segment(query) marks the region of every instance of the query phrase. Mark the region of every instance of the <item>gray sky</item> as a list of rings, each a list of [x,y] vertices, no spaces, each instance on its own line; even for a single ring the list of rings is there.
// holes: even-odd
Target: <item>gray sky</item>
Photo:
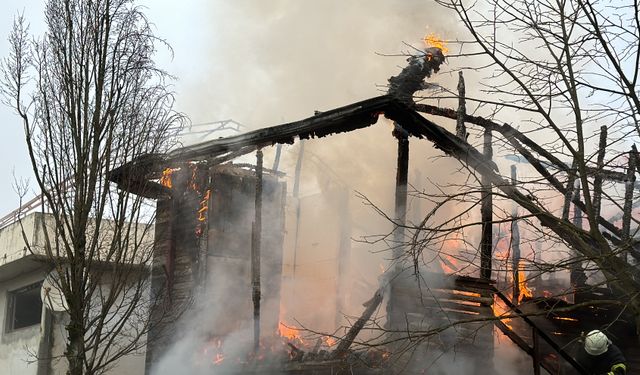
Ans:
[[[447,16],[430,0],[233,0],[190,0],[184,1],[160,0],[147,0],[138,2],[146,7],[146,14],[156,27],[156,35],[166,39],[174,50],[173,60],[166,51],[161,51],[156,62],[179,79],[174,82],[178,109],[186,114],[194,124],[231,118],[253,128],[269,126],[310,116],[314,110],[326,110],[380,94],[376,85],[384,85],[388,77],[398,73],[404,59],[378,56],[376,52],[393,54],[408,50],[403,41],[421,47],[421,37],[428,32],[435,32],[448,38],[456,38],[454,17]],[[5,178],[0,185],[0,216],[18,207],[18,197],[13,188],[13,172],[19,178],[28,178],[30,173],[21,126],[10,108],[0,105],[0,116],[4,129],[0,144],[3,161],[0,171]],[[15,14],[23,11],[30,22],[32,34],[41,34],[43,0],[16,0],[2,3],[0,15],[0,57],[7,56],[8,43],[6,39]],[[32,180],[31,189],[36,187]]]

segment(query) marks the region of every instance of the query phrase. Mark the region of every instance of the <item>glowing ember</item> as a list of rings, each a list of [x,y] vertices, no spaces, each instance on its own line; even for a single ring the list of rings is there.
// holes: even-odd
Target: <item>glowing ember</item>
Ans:
[[[337,340],[332,337],[328,336],[323,336],[322,338],[326,346],[331,347],[336,344]]]
[[[442,52],[444,54],[448,53],[448,49],[445,42],[437,37],[435,34],[431,33],[427,35],[423,39],[428,48],[429,47],[434,47],[439,48]]]
[[[553,317],[553,319],[557,320],[570,321],[577,322],[578,320],[578,319],[566,317],[561,317],[557,316],[559,317]]]
[[[203,349],[203,355],[206,359],[206,361],[211,363],[215,365],[219,365],[223,362],[224,358],[223,349],[223,344],[222,339],[218,338],[214,338],[207,343]]]
[[[480,297],[482,296],[478,293],[465,291],[457,290],[452,290],[453,294],[466,296],[473,297]]]
[[[181,168],[167,168],[163,170],[162,175],[159,181],[160,184],[168,188],[172,188],[172,174],[176,171],[180,169]]]

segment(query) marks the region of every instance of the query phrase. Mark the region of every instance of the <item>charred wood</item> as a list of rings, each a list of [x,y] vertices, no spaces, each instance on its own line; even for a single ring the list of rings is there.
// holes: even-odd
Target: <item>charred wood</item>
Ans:
[[[458,94],[458,105],[456,127],[456,134],[458,137],[466,140],[468,136],[465,125],[464,119],[466,115],[465,85],[462,70],[459,73],[459,81],[457,86]]]
[[[261,243],[262,219],[262,194],[263,186],[262,182],[263,178],[262,172],[263,164],[263,153],[259,148],[256,154],[257,159],[256,166],[255,208],[255,217],[253,225],[253,231],[251,251],[252,294],[254,327],[254,349],[257,353],[260,343],[260,304],[261,296],[260,273]]]
[[[487,279],[491,279],[492,267],[493,230],[493,201],[492,186],[490,180],[484,174],[481,178],[482,189],[481,198],[481,218],[482,222],[481,233],[481,242],[480,246],[481,254],[481,277]],[[493,155],[492,142],[492,133],[490,129],[485,129],[484,134],[483,153],[488,160],[492,160]]]
[[[633,197],[634,189],[636,177],[635,178],[636,160],[634,156],[637,152],[634,144],[630,151],[625,184],[625,189],[622,224],[622,235],[621,239],[624,241],[628,241],[630,237],[631,213],[632,215]]]
[[[381,287],[375,293],[372,299],[364,304],[366,308],[358,320],[353,325],[342,339],[334,351],[329,356],[329,360],[343,358],[347,353],[350,347],[355,339],[366,323],[371,317],[383,300],[383,291]]]
[[[414,93],[425,88],[424,80],[433,74],[438,72],[445,59],[441,49],[434,47],[426,48],[423,55],[415,56],[411,56],[407,59],[408,65],[396,76],[389,78],[389,85],[388,94],[406,103],[412,103]]]
[[[601,173],[596,173],[594,178],[593,187],[593,202],[594,212],[596,217],[600,215],[601,205],[602,187],[602,183],[603,177]],[[597,170],[604,170],[604,159],[606,150],[607,132],[607,127],[603,125],[601,128],[601,131],[599,141],[599,146],[597,160]]]

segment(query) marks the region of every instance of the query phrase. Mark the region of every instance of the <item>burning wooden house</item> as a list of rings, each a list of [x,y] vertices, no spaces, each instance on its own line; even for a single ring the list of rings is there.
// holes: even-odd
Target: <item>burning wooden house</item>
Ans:
[[[575,324],[593,305],[558,310],[545,305],[550,299],[535,299],[539,294],[517,298],[517,294],[528,290],[518,265],[511,283],[517,291],[509,295],[491,279],[494,241],[491,204],[492,189],[497,188],[527,209],[530,199],[498,174],[492,158],[491,144],[492,131],[511,138],[536,167],[540,164],[525,148],[532,147],[541,155],[554,159],[513,128],[451,110],[415,103],[409,100],[413,91],[423,88],[422,80],[438,69],[444,58],[439,49],[428,49],[425,55],[411,61],[409,68],[390,80],[391,88],[388,94],[316,114],[303,120],[218,139],[175,150],[165,155],[146,155],[123,166],[109,176],[119,187],[157,200],[156,248],[152,274],[155,293],[166,301],[165,308],[152,313],[159,323],[150,333],[147,355],[148,368],[156,364],[167,348],[181,338],[177,323],[188,318],[192,310],[216,309],[222,313],[201,331],[211,343],[215,365],[226,360],[222,352],[216,350],[228,336],[239,330],[252,331],[253,356],[238,365],[244,373],[328,374],[343,371],[360,374],[393,373],[393,365],[412,366],[391,359],[413,347],[428,353],[452,346],[460,353],[469,353],[475,373],[483,373],[492,367],[494,325],[532,358],[534,372],[539,374],[542,367],[552,374],[585,373],[566,347],[579,336],[580,327]],[[395,244],[403,244],[405,234],[410,138],[427,139],[445,153],[463,162],[482,176],[482,239],[479,245],[479,274],[463,276],[450,272],[424,270],[422,279],[400,267],[391,269],[382,289],[371,291],[373,297],[343,335],[331,335],[337,342],[328,348],[319,341],[304,348],[290,340],[278,354],[269,353],[278,361],[264,362],[266,343],[270,342],[278,329],[278,312],[281,295],[286,190],[281,173],[264,167],[262,150],[267,147],[367,128],[377,123],[383,116],[395,123],[392,135],[397,141],[394,229]],[[353,351],[351,346],[384,298],[386,302],[385,332],[391,337],[373,350]],[[463,125],[453,134],[423,114],[469,122],[484,128],[485,141],[482,153],[470,145]],[[228,302],[218,296],[230,289],[241,296],[240,303]],[[255,153],[255,164],[233,164],[237,158]],[[407,247],[399,245],[393,248],[393,259],[401,259]],[[624,236],[612,229],[612,235],[618,240]],[[634,321],[620,329],[635,329]],[[627,353],[633,353],[632,347],[623,345]],[[569,200],[579,206],[579,198]]]

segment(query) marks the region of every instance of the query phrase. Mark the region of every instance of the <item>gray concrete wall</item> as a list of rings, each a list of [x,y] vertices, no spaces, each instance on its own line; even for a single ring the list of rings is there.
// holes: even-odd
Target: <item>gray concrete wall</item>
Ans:
[[[43,280],[51,267],[43,261],[29,261],[30,252],[26,250],[25,237],[33,247],[35,253],[42,254],[42,247],[44,241],[42,225],[44,216],[46,226],[53,225],[53,219],[41,213],[33,213],[22,219],[22,224],[14,223],[0,230],[0,288],[0,374],[38,375],[37,355],[42,335],[44,334],[43,320],[38,324],[14,330],[8,330],[8,317],[10,292]],[[65,312],[53,313],[50,348],[50,354],[53,359],[45,367],[45,374],[66,374],[67,363],[63,356],[65,348],[66,331],[64,326],[69,322]],[[106,374],[144,374],[145,352],[127,355],[120,359]]]
[[[2,330],[0,334],[0,373],[5,374],[35,375],[37,371],[36,355],[40,339],[41,329],[41,325],[35,325],[10,331],[8,329],[8,301],[10,292],[42,280],[45,275],[45,271],[43,270],[21,276],[0,284],[0,322],[2,322]]]

